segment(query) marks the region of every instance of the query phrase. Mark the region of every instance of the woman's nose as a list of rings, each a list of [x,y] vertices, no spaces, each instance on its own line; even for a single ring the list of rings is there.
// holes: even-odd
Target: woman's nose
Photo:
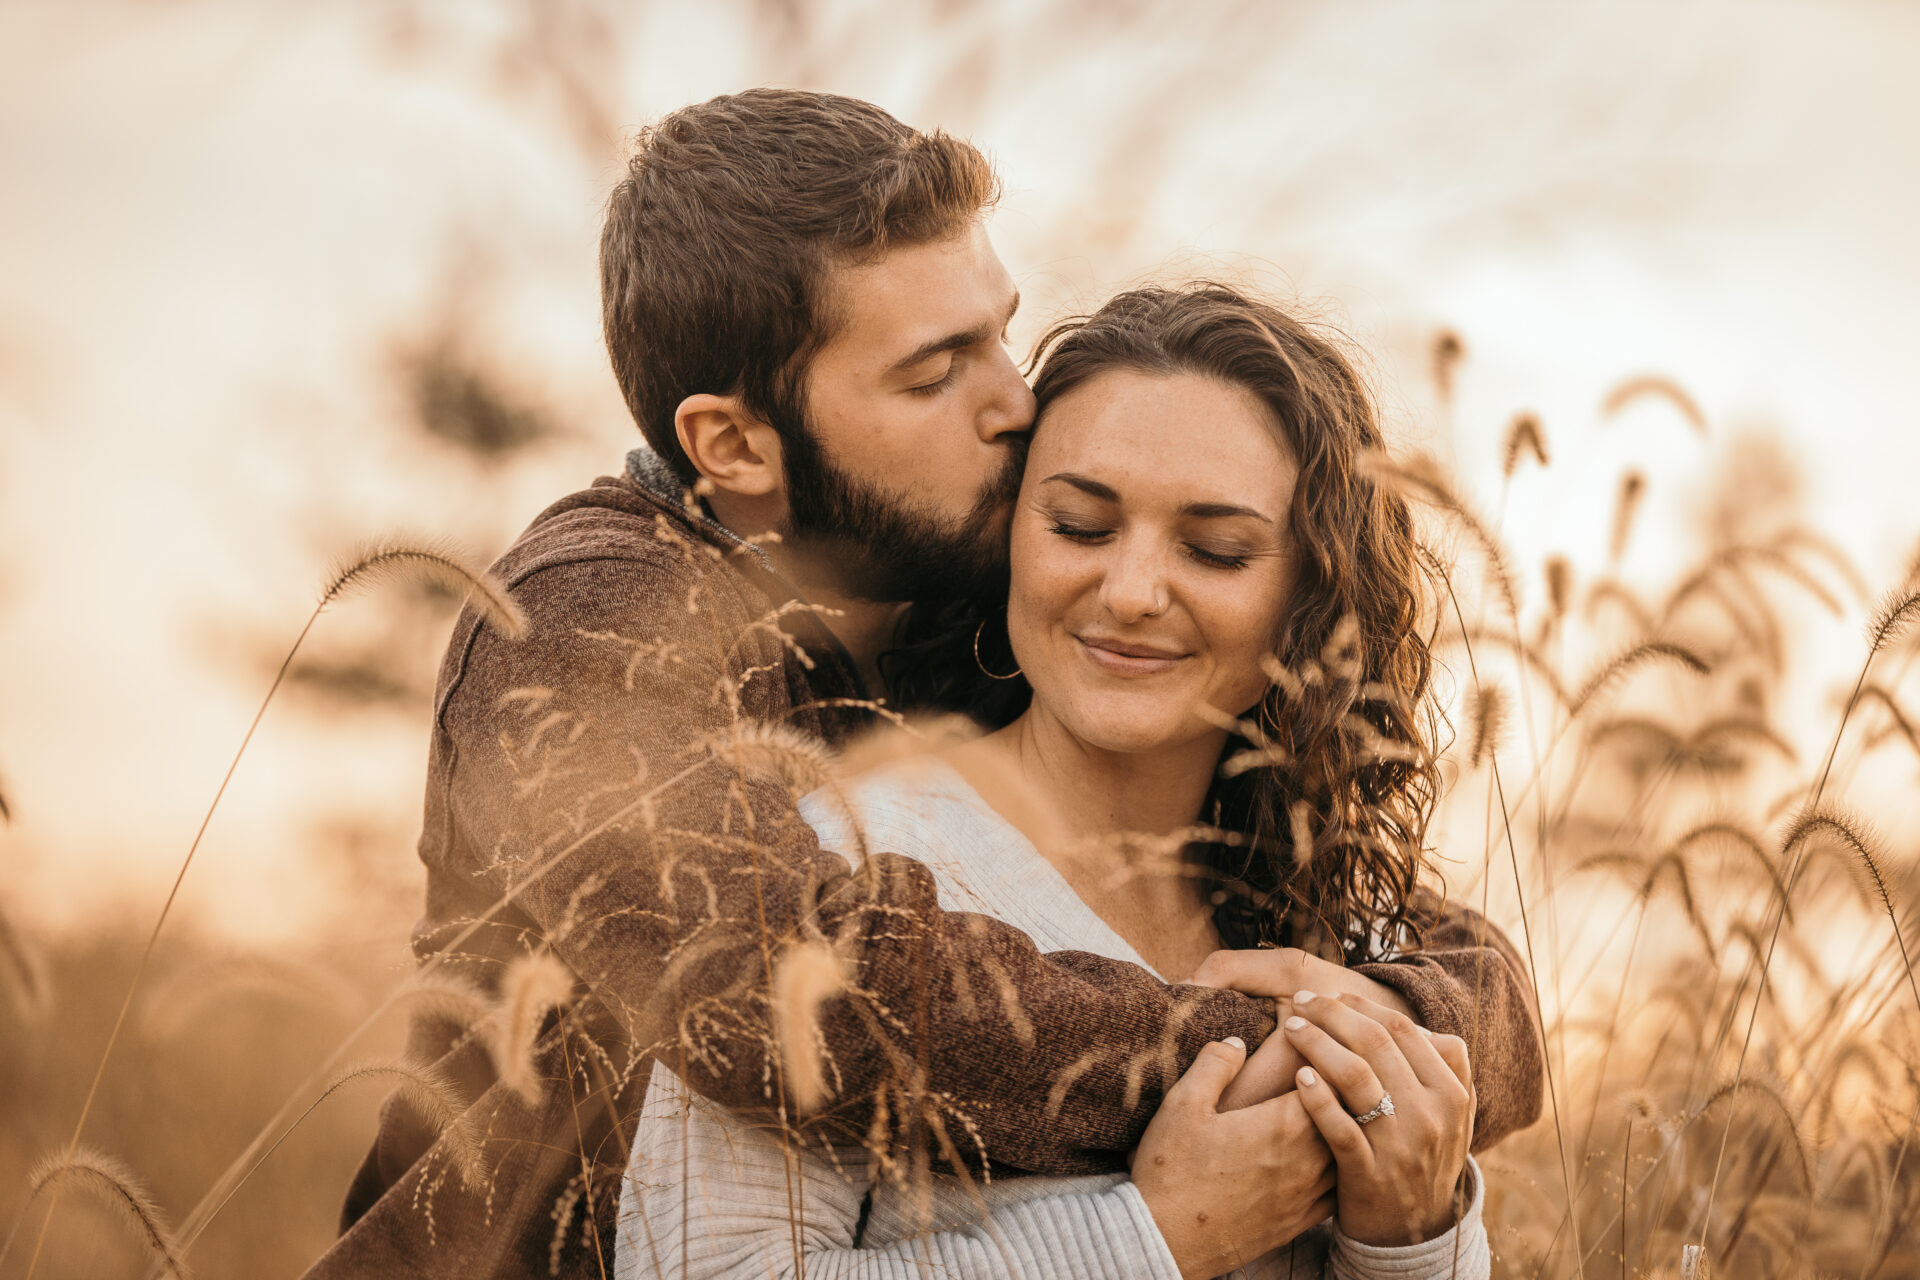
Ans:
[[[1110,565],[1102,583],[1102,604],[1115,619],[1122,622],[1132,622],[1164,613],[1169,605],[1170,591],[1159,555],[1142,549],[1132,549],[1123,543],[1115,549],[1115,559]]]

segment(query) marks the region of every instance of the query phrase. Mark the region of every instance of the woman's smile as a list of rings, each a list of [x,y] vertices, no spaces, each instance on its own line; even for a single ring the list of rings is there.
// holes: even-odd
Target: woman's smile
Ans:
[[[1102,671],[1125,678],[1149,677],[1172,671],[1192,656],[1189,652],[1168,645],[1121,639],[1103,634],[1083,632],[1075,636],[1090,661]]]

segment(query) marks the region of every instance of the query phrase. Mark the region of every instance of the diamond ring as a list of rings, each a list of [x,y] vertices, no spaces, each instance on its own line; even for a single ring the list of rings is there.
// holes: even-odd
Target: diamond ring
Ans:
[[[1370,1110],[1354,1117],[1355,1123],[1363,1126],[1383,1116],[1390,1116],[1395,1114],[1395,1108],[1390,1093],[1383,1092],[1379,1102]]]

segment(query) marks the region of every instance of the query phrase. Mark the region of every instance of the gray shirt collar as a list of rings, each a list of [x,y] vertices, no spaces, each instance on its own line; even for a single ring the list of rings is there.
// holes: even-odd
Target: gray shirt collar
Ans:
[[[717,540],[728,546],[749,552],[762,569],[779,575],[762,547],[744,539],[715,519],[704,501],[696,497],[669,464],[651,449],[643,446],[632,450],[626,456],[625,464],[628,475],[638,487],[663,503],[684,508],[692,519]]]

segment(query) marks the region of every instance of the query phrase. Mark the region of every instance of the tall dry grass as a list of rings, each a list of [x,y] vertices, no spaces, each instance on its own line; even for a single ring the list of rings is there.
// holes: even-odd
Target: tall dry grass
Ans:
[[[1910,704],[1918,592],[1909,581],[1874,604],[1844,558],[1784,513],[1703,547],[1696,566],[1654,586],[1617,576],[1651,487],[1641,473],[1582,478],[1617,492],[1608,565],[1581,579],[1570,561],[1515,546],[1438,465],[1418,458],[1376,463],[1376,475],[1422,502],[1441,593],[1432,622],[1454,737],[1442,759],[1447,785],[1433,827],[1436,871],[1452,896],[1488,910],[1534,964],[1549,1065],[1549,1115],[1490,1154],[1488,1222],[1503,1276],[1671,1276],[1705,1261],[1715,1275],[1894,1277],[1920,1272],[1915,1128],[1920,1116],[1920,986],[1912,971],[1913,835],[1900,802],[1920,755]],[[581,988],[544,952],[516,964],[494,991],[337,953],[236,957],[175,938],[162,971],[150,973],[173,898],[150,921],[109,921],[93,939],[44,939],[0,917],[0,1097],[10,1119],[0,1137],[1,1275],[294,1274],[327,1244],[340,1193],[371,1132],[371,1104],[396,1084],[460,1178],[486,1181],[465,1099],[452,1081],[396,1056],[400,1018],[419,1007],[472,1029],[508,1085],[530,1098],[544,1087],[531,1058],[544,1028],[567,1024]],[[832,1093],[835,1066],[820,1053],[813,1018],[850,980],[828,940],[764,939],[776,1006],[770,1011],[701,1010],[707,1020],[760,1015],[803,1115]],[[709,749],[798,794],[834,784],[835,764],[804,736],[745,722]],[[512,600],[443,552],[388,546],[332,577],[319,608],[383,568],[433,574],[515,627]],[[1808,614],[1858,623],[1849,679],[1816,716],[1790,713],[1790,693],[1821,665],[1806,651]],[[1555,466],[1543,423],[1515,417],[1503,439],[1503,485]],[[1601,408],[1657,396],[1689,431],[1713,426],[1671,379],[1624,382]],[[534,740],[567,731],[538,689],[523,691]],[[1452,379],[1464,348],[1447,335],[1432,354],[1436,377]],[[628,638],[608,636],[635,664],[669,659]],[[1006,989],[971,993],[1025,1019]],[[897,1177],[926,1177],[936,1164],[893,1161]],[[963,1142],[964,1113],[930,1117]],[[289,670],[320,608],[280,669]]]

